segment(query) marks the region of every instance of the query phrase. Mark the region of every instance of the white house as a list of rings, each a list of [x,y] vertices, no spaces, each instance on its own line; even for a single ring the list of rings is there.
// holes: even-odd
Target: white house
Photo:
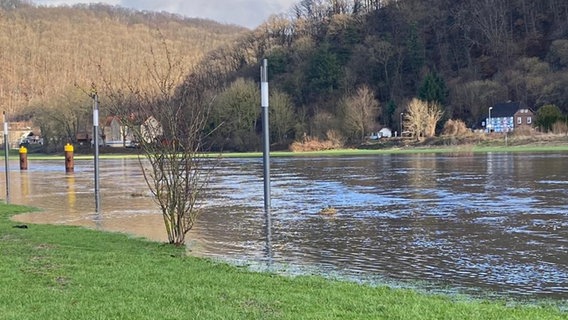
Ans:
[[[381,138],[389,138],[393,136],[392,130],[389,128],[385,128],[387,127],[383,128],[378,132],[378,136]]]
[[[140,130],[141,135],[143,138],[145,142],[150,142],[152,141],[156,138],[163,135],[163,129],[160,123],[159,123],[157,119],[152,116],[151,116],[145,120],[141,125]]]
[[[534,115],[532,111],[527,108],[522,108],[520,102],[506,102],[504,103],[499,103],[489,108],[489,115],[486,119],[486,132],[493,132],[502,133],[511,132],[521,127],[532,128]]]
[[[126,125],[124,125],[118,116],[108,116],[104,124],[103,133],[105,139],[105,143],[107,146],[118,147],[122,147],[130,144],[133,138]]]
[[[389,138],[393,136],[392,131],[391,129],[385,127],[380,130],[376,132],[372,132],[368,137],[368,139],[373,140],[377,140],[383,138]]]

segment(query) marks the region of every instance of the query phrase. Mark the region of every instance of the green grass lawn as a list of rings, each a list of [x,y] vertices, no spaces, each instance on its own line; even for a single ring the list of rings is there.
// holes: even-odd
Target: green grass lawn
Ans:
[[[102,232],[76,227],[44,225],[31,225],[26,229],[13,228],[17,223],[9,220],[9,216],[31,210],[30,208],[0,204],[0,319],[568,319],[568,315],[551,305],[508,307],[504,301],[480,301],[423,294],[408,290],[375,287],[346,282],[326,280],[315,276],[286,277],[267,273],[250,272],[244,269],[203,259],[186,256],[184,249],[132,237],[128,235]]]

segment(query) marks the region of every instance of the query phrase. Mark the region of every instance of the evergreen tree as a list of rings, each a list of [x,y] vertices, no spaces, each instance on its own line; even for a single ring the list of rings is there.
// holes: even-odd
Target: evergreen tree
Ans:
[[[436,73],[429,73],[425,78],[422,83],[419,89],[419,98],[424,101],[437,103],[440,105],[444,106],[449,93],[444,80]]]
[[[389,126],[387,127],[392,127],[394,123],[393,118],[393,116],[395,112],[397,107],[396,103],[392,100],[390,100],[384,109],[384,125]]]
[[[407,68],[410,74],[418,75],[425,62],[424,45],[420,39],[418,33],[416,25],[413,25],[410,29],[406,47],[406,58],[405,60]]]
[[[329,50],[329,45],[321,45],[320,49],[315,54],[312,59],[307,73],[309,88],[312,93],[321,94],[330,93],[338,88],[341,77],[341,67],[335,54]]]
[[[560,110],[556,105],[546,105],[539,108],[536,115],[536,123],[540,128],[543,132],[547,132],[551,131],[554,124],[559,120],[563,118],[562,112]]]

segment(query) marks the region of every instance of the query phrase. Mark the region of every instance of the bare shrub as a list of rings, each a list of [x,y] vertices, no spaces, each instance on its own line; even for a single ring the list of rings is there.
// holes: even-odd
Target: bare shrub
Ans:
[[[335,149],[344,147],[344,138],[341,134],[341,133],[335,130],[330,130],[326,132],[327,141],[331,143],[331,144]]]
[[[564,134],[568,132],[568,126],[565,121],[561,120],[563,121],[558,121],[553,124],[552,128],[552,132],[555,134]]]
[[[156,203],[160,207],[169,243],[177,245],[184,245],[186,235],[193,227],[197,218],[201,211],[200,202],[203,198],[203,190],[207,184],[211,168],[202,153],[207,149],[204,143],[204,131],[209,115],[212,100],[198,98],[193,87],[183,82],[186,72],[184,65],[178,56],[173,56],[164,42],[165,59],[154,54],[144,70],[154,86],[142,90],[136,83],[127,78],[117,88],[110,80],[105,80],[105,92],[109,101],[109,111],[120,118],[132,140],[139,143],[139,159],[143,175]],[[164,65],[164,69],[159,68]]]
[[[326,138],[325,140],[314,137],[306,137],[301,141],[296,141],[292,143],[289,149],[293,152],[301,152],[320,151],[338,149],[342,148],[344,146],[343,137],[337,131],[333,130],[329,130],[326,134]]]
[[[513,131],[513,135],[517,137],[522,137],[531,136],[534,134],[534,130],[530,127],[525,126],[517,128]]]
[[[310,134],[317,137],[323,138],[329,130],[339,127],[339,123],[337,117],[333,114],[327,111],[320,110],[313,116],[313,127]]]
[[[447,136],[462,137],[467,135],[471,133],[471,131],[470,131],[462,120],[458,120],[450,119],[445,123],[442,134]]]

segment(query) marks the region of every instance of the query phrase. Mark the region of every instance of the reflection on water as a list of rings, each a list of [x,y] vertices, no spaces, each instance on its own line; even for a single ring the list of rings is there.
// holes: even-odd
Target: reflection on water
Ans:
[[[457,288],[462,291],[481,290],[499,294],[566,299],[568,294],[568,176],[565,166],[568,154],[495,154],[452,156],[418,154],[344,158],[277,158],[272,160],[272,255],[275,262],[293,268],[298,266],[359,279],[422,281],[433,287]],[[63,162],[30,160],[29,172],[11,171],[12,202],[44,208],[45,212],[17,217],[22,221],[72,224],[107,230],[128,232],[161,241],[166,239],[160,215],[145,185],[137,160],[106,160],[101,162],[102,213],[94,214],[93,163],[77,161],[74,175],[65,174]],[[262,159],[225,159],[218,165],[207,192],[204,212],[190,236],[193,253],[203,256],[249,262],[263,259],[265,248],[262,167]],[[321,217],[317,212],[330,204],[340,211],[333,217]]]

